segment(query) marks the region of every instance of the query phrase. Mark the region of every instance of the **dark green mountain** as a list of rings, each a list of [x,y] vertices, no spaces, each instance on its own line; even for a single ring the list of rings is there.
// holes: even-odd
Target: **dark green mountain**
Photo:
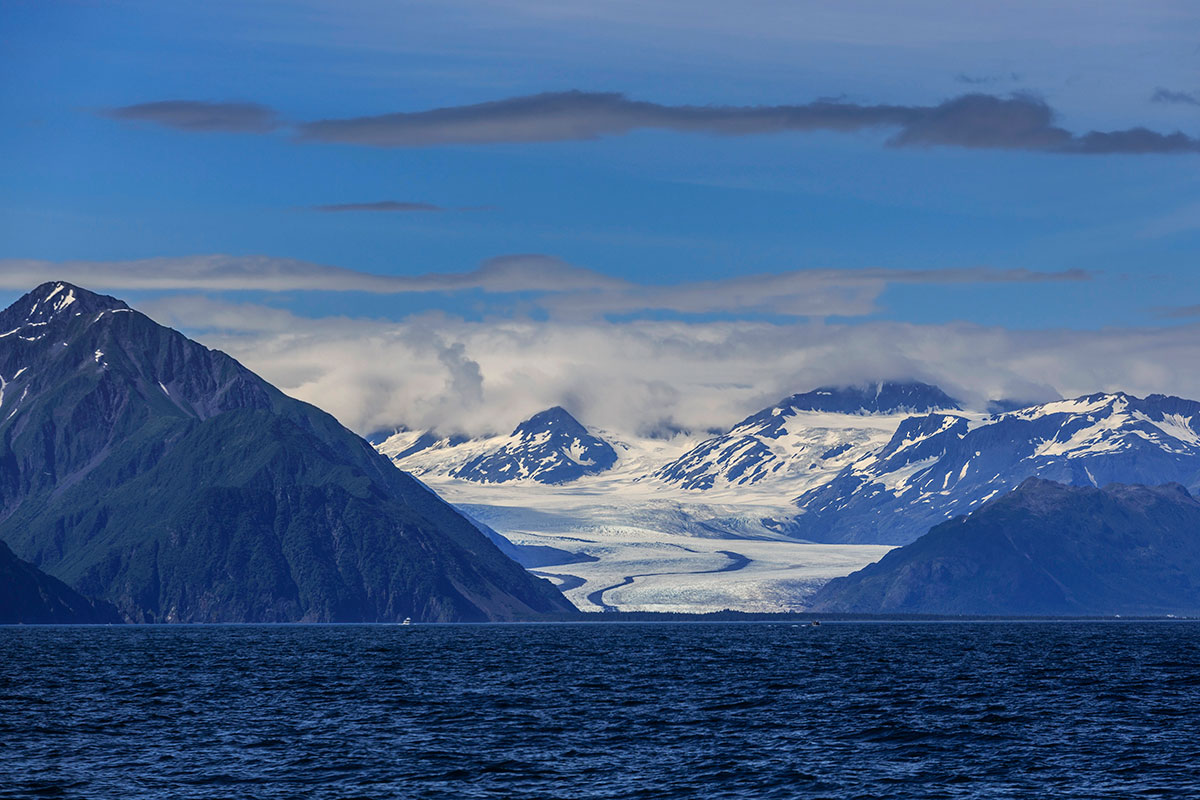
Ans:
[[[119,623],[122,619],[113,606],[84,597],[59,580],[47,575],[31,564],[17,558],[7,546],[0,542],[0,624],[78,624]]]
[[[984,505],[970,515],[942,523],[911,544],[888,553],[883,559],[849,576],[833,580],[816,594],[809,608],[825,612],[1029,615],[1200,615],[1200,504],[1178,483],[1158,487],[1112,484],[1103,488],[1073,487],[1031,477],[1010,493]]]
[[[322,411],[284,395],[225,354],[205,348],[113,299],[58,282],[36,288],[0,314],[0,537],[20,556],[85,594],[110,601],[133,621],[328,621],[512,619],[573,608],[551,584],[530,575],[504,555],[456,511]]]

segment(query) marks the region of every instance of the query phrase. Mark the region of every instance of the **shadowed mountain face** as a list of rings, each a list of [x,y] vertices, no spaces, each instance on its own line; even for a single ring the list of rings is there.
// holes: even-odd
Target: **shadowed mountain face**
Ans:
[[[852,575],[831,581],[816,594],[809,607],[814,611],[862,613],[1072,615],[1200,614],[1200,504],[1178,483],[1155,487],[1113,484],[1102,488],[1072,487],[1031,477],[1009,494],[985,504],[970,515],[937,525],[926,535]]]
[[[59,580],[45,574],[29,563],[18,559],[7,546],[0,542],[0,624],[97,624],[122,622],[116,609],[109,604],[84,597]]]
[[[744,420],[740,425],[758,423],[771,423],[789,411],[814,411],[832,413],[865,415],[872,414],[923,414],[939,410],[957,410],[961,407],[956,401],[936,386],[919,382],[900,382],[884,381],[863,386],[843,387],[829,386],[790,396],[774,407],[766,409]]]
[[[118,300],[59,283],[42,285],[0,313],[0,537],[20,556],[86,594],[109,600],[134,621],[328,621],[505,619],[571,609],[557,589],[519,568],[452,508],[322,411],[286,396],[224,354],[206,348],[132,310]]]

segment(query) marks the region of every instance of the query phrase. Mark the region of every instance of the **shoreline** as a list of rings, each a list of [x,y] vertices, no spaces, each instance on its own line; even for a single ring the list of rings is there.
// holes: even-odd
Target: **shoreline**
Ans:
[[[806,613],[783,614],[751,613],[672,614],[659,612],[588,612],[568,617],[513,620],[431,622],[414,622],[410,625],[393,622],[296,622],[112,623],[0,623],[0,629],[55,628],[103,628],[126,629],[154,628],[181,629],[238,627],[243,628],[358,627],[400,627],[407,628],[438,626],[548,626],[610,624],[787,624],[791,623],[850,624],[1057,623],[1129,623],[1134,622],[1191,623],[1200,622],[1200,616],[986,616],[812,614]]]

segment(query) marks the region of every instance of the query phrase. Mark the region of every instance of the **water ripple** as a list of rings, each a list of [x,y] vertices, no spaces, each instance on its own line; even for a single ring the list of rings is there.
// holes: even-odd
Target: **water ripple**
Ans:
[[[0,628],[0,798],[446,798],[1101,798],[1200,797],[1200,625],[1189,623],[984,623],[976,624],[830,624],[815,628],[768,624],[472,626],[276,626],[77,628]]]

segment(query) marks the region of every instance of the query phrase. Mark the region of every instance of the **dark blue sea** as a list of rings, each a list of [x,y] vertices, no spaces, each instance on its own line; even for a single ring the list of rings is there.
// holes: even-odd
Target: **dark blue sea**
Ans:
[[[1200,797],[1200,623],[1044,623],[942,624],[621,624],[432,626],[0,627],[0,798],[1071,798]]]

